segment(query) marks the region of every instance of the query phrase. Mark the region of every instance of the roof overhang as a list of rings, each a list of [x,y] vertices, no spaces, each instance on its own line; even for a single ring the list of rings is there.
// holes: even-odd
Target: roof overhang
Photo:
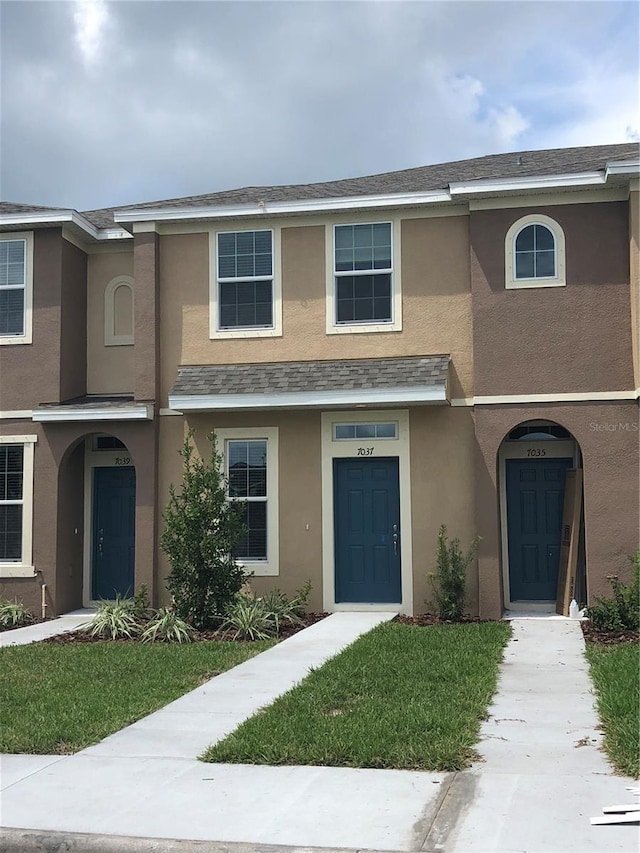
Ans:
[[[397,388],[298,392],[269,394],[223,394],[169,395],[169,409],[185,412],[201,412],[257,409],[312,409],[364,407],[368,406],[383,407],[403,405],[423,405],[444,404],[448,402],[445,384],[441,385]]]
[[[81,214],[74,210],[57,210],[53,209],[34,212],[20,212],[5,214],[0,214],[0,231],[11,230],[16,228],[35,227],[66,226],[84,238],[88,237],[94,240],[102,242],[117,239],[132,239],[132,234],[120,226],[104,229],[98,229]]]
[[[44,406],[33,411],[32,420],[36,422],[48,423],[65,422],[126,421],[154,420],[153,406],[149,404],[138,404],[96,407],[89,407],[81,405]]]

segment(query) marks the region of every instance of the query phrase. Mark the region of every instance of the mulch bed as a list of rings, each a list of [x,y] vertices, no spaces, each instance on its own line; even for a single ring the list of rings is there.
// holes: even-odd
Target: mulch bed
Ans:
[[[80,631],[73,631],[51,637],[42,641],[46,643],[63,645],[72,644],[80,644],[100,642],[106,641],[99,637],[95,637]],[[327,613],[310,613],[303,615],[301,624],[291,625],[283,625],[278,636],[279,640],[285,639],[320,621],[330,614]],[[198,630],[193,636],[192,641],[196,642],[216,640],[235,642],[233,631],[219,632],[213,629]],[[124,638],[110,642],[129,643],[135,643],[140,642],[138,638]]]
[[[392,620],[404,624],[419,627],[425,627],[442,624],[471,623],[477,623],[487,621],[495,621],[493,620],[483,620],[477,617],[473,617],[466,615],[458,620],[444,620],[434,615],[428,614],[422,614],[415,617],[399,614]]]
[[[640,642],[640,632],[631,630],[627,630],[619,632],[606,632],[600,631],[594,628],[590,620],[582,620],[581,625],[585,641],[592,643],[604,645],[613,645],[621,643],[636,643]]]

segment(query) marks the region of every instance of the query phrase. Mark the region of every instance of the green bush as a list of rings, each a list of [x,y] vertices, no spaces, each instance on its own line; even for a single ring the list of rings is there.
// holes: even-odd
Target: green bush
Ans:
[[[221,632],[232,631],[232,638],[251,641],[265,639],[278,635],[284,625],[299,625],[303,622],[302,617],[311,589],[311,581],[307,582],[290,600],[278,587],[273,589],[260,598],[253,595],[239,594],[227,608],[226,617],[220,628]]]
[[[32,623],[34,619],[33,615],[26,609],[23,603],[16,600],[12,601],[0,597],[0,627],[7,629],[19,628]]]
[[[170,487],[170,500],[164,515],[165,529],[161,537],[161,546],[169,558],[171,570],[166,584],[173,597],[176,612],[182,618],[197,628],[218,624],[248,576],[232,556],[233,547],[246,531],[246,526],[243,522],[244,501],[227,501],[227,482],[222,472],[222,458],[216,448],[215,435],[210,434],[211,453],[209,461],[195,457],[191,441],[193,434],[190,430],[180,451],[183,461],[183,481],[181,490],[177,493],[172,483]]]
[[[274,588],[261,598],[262,604],[271,619],[276,635],[280,630],[282,624],[301,624],[303,614],[306,606],[311,589],[310,579],[290,600],[279,588]]]
[[[621,582],[617,575],[612,575],[607,578],[612,588],[613,597],[609,598],[596,597],[594,604],[587,606],[586,615],[597,630],[605,632],[618,632],[626,630],[640,630],[640,550],[628,558],[633,567],[632,582],[628,585]]]
[[[467,571],[476,554],[481,537],[475,537],[466,553],[461,550],[459,538],[448,540],[446,526],[442,524],[438,534],[436,556],[436,571],[429,574],[434,596],[434,602],[426,601],[427,604],[435,605],[439,617],[444,620],[459,620],[463,616],[466,596]]]

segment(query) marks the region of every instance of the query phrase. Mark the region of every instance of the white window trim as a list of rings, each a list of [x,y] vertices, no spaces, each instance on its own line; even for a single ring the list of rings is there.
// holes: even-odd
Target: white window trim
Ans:
[[[215,429],[218,451],[222,453],[224,470],[226,476],[226,448],[228,440],[266,440],[267,444],[267,560],[251,560],[244,557],[240,560],[247,570],[257,577],[262,576],[274,577],[279,575],[279,503],[278,480],[279,457],[278,448],[278,427],[262,428],[252,427],[250,428],[231,428]]]
[[[532,214],[520,218],[512,224],[507,232],[505,240],[505,289],[514,289],[554,287],[566,286],[566,271],[565,238],[563,230],[555,220],[543,214]],[[516,278],[515,251],[516,238],[522,229],[532,224],[538,224],[546,227],[552,232],[555,242],[555,276],[549,277],[523,278]]]
[[[0,562],[0,578],[34,577],[35,572],[33,561],[33,494],[34,472],[34,447],[38,440],[37,435],[2,435],[0,439],[0,444],[23,445],[23,490],[22,505],[23,509],[22,522],[22,553],[20,562]]]
[[[24,335],[0,335],[0,345],[32,344],[33,306],[33,232],[4,233],[0,238],[4,242],[21,240],[25,241],[25,302]]]
[[[359,220],[330,223],[325,224],[326,293],[326,334],[344,334],[390,332],[402,331],[401,256],[401,220],[397,217],[386,217],[379,220],[358,221]],[[383,323],[367,322],[336,324],[335,271],[335,227],[346,225],[380,224],[381,223],[391,223],[391,234],[392,242],[391,253],[392,321]]]
[[[134,345],[135,302],[134,279],[126,275],[121,275],[113,278],[107,285],[105,289],[104,300],[104,346],[113,346]],[[131,292],[132,326],[132,333],[127,335],[118,335],[115,331],[115,294],[117,289],[122,286],[128,287]]]
[[[257,222],[253,227],[215,229],[209,232],[209,339],[243,339],[265,337],[282,337],[282,285],[281,262],[281,227],[275,226],[270,228]],[[272,231],[272,275],[273,325],[269,328],[252,328],[222,329],[218,328],[219,312],[218,267],[217,243],[218,234],[227,233],[239,233],[253,231]]]

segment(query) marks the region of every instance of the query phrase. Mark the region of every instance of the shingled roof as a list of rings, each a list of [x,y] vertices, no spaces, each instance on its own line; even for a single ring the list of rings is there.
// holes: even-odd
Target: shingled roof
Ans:
[[[640,147],[637,142],[624,144],[505,153],[354,178],[317,183],[274,186],[253,186],[202,195],[147,202],[110,209],[86,211],[82,215],[100,229],[114,225],[113,211],[161,208],[186,208],[304,200],[443,190],[453,183],[485,179],[501,179],[587,172],[603,170],[609,161],[639,157]]]
[[[439,399],[444,401],[450,356],[445,355],[419,357],[246,364],[180,366],[170,397],[179,399],[178,405],[185,402],[185,398],[201,397],[218,398],[221,408],[225,398],[243,396],[252,397],[264,395],[311,395],[329,392],[333,394],[391,390],[402,392],[403,389],[440,389]]]

